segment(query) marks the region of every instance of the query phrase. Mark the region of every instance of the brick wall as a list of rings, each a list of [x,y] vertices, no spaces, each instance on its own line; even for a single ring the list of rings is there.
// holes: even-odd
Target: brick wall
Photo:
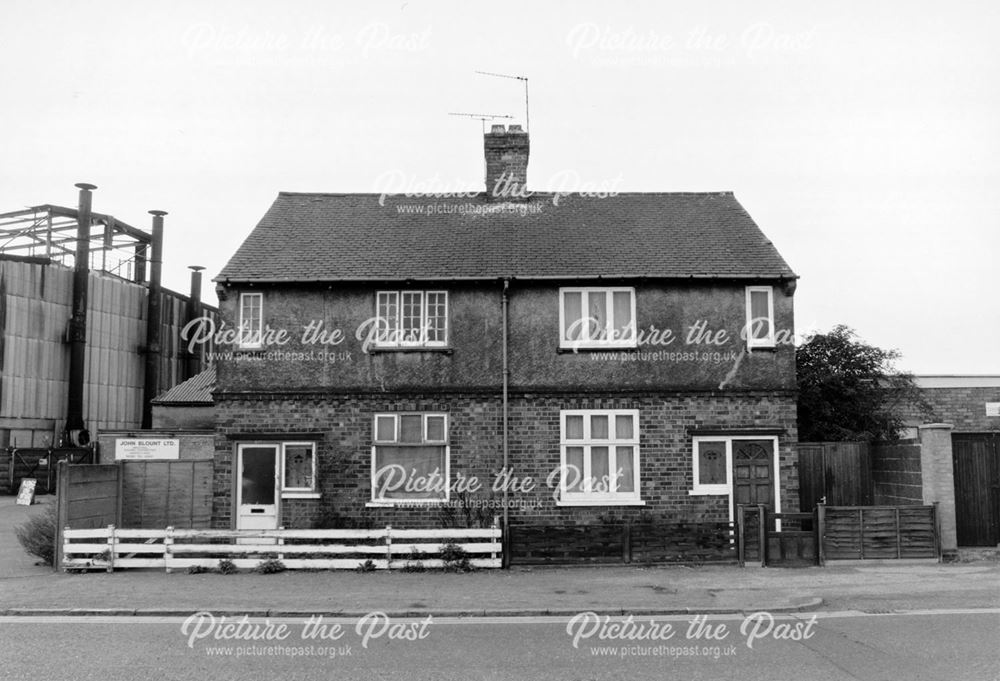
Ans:
[[[794,397],[790,393],[763,391],[611,395],[520,394],[510,397],[509,461],[514,475],[535,480],[534,490],[509,494],[511,523],[590,523],[601,519],[650,517],[672,521],[725,521],[728,517],[728,496],[691,496],[692,460],[691,428],[783,428],[786,434],[779,436],[782,510],[797,511],[798,482],[794,443],[797,436]],[[450,463],[452,482],[459,474],[481,480],[484,489],[473,496],[485,508],[483,516],[501,515],[501,491],[491,494],[490,488],[502,465],[502,404],[496,394],[409,395],[361,394],[348,396],[259,394],[250,397],[220,394],[217,403],[214,526],[230,527],[232,516],[234,436],[281,433],[322,433],[317,446],[319,487],[323,498],[283,500],[282,524],[287,527],[311,527],[336,513],[344,524],[411,526],[439,526],[442,522],[442,508],[367,508],[371,493],[370,469],[373,413],[397,411],[432,411],[449,413]],[[560,409],[625,409],[639,409],[641,494],[645,507],[558,507],[545,480],[560,463]]]
[[[978,432],[1000,429],[1000,416],[986,416],[985,403],[990,402],[1000,402],[1000,386],[993,387],[959,387],[923,388],[922,392],[931,409],[931,415],[922,414],[915,406],[904,407],[904,418],[912,425],[936,422],[953,424],[955,432]]]
[[[921,469],[921,448],[919,443],[880,443],[871,446],[870,452],[874,493],[874,503],[878,505],[899,505],[922,504],[923,500]]]

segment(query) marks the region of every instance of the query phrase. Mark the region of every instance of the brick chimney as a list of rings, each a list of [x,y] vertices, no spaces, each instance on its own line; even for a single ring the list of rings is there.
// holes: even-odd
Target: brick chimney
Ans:
[[[490,198],[502,200],[512,200],[527,197],[527,169],[529,154],[529,136],[519,125],[511,125],[507,128],[503,125],[493,125],[491,131],[484,136],[484,145],[486,165],[486,192]]]

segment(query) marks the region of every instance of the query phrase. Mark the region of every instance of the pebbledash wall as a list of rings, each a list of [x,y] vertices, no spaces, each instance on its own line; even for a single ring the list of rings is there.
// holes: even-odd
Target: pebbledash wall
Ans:
[[[729,341],[710,348],[710,354],[728,356],[724,361],[652,358],[626,362],[586,352],[559,351],[558,289],[571,282],[512,283],[509,294],[509,465],[514,476],[535,481],[535,490],[508,494],[510,523],[589,523],[601,519],[650,517],[671,522],[726,521],[730,511],[729,495],[693,495],[693,435],[708,429],[742,435],[765,429],[778,437],[781,510],[798,511],[794,350],[790,344],[748,353],[737,333],[745,318],[745,285],[770,282],[625,282],[635,287],[638,327],[682,330],[702,319],[731,333]],[[450,481],[473,476],[485,487],[473,497],[493,515],[502,515],[502,493],[489,490],[502,466],[502,288],[499,282],[451,282],[419,286],[427,290],[447,289],[449,296],[450,347],[445,351],[363,353],[352,332],[374,313],[374,291],[397,285],[360,284],[256,286],[252,290],[263,293],[263,317],[268,327],[297,329],[315,319],[347,333],[345,342],[328,350],[349,355],[335,362],[267,360],[267,349],[219,358],[215,403],[216,414],[214,526],[234,526],[234,464],[237,444],[272,440],[315,440],[319,499],[282,499],[279,512],[282,526],[304,528],[331,522],[402,526],[437,526],[441,523],[442,505],[387,507],[370,505],[373,414],[388,412],[443,412],[449,415]],[[570,409],[627,409],[639,410],[639,457],[641,506],[558,506],[546,481],[560,463],[560,411]],[[792,289],[774,282],[775,328],[792,330]],[[220,314],[232,326],[240,288],[220,287]],[[672,346],[639,348],[648,353],[690,351],[681,340]],[[279,350],[288,353],[316,350],[294,340]]]
[[[736,431],[767,427],[779,430],[780,501],[783,511],[798,510],[798,477],[794,446],[797,437],[795,395],[787,391],[760,391],[590,396],[547,394],[512,394],[509,403],[509,462],[515,477],[536,481],[532,492],[510,491],[507,498],[511,524],[575,523],[584,524],[600,520],[650,518],[670,522],[715,522],[729,519],[728,495],[692,495],[692,429],[716,428]],[[215,479],[214,526],[231,527],[233,520],[233,459],[237,443],[255,441],[254,434],[288,433],[288,440],[300,439],[303,434],[316,437],[320,499],[282,499],[280,513],[282,526],[305,529],[329,522],[334,514],[343,525],[437,526],[446,505],[387,507],[370,505],[372,417],[377,412],[410,411],[443,412],[449,414],[451,479],[476,477],[484,489],[469,496],[486,517],[502,514],[502,491],[490,491],[502,466],[502,403],[497,395],[362,395],[340,396],[260,394],[252,398],[218,395]],[[547,479],[560,463],[560,409],[639,409],[641,506],[558,507]],[[451,494],[451,507],[458,502],[458,495]]]

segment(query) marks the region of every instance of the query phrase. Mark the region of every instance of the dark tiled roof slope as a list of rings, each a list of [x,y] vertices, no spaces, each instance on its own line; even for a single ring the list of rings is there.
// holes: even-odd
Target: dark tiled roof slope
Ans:
[[[400,206],[472,206],[475,210],[498,205],[480,194],[468,199],[389,195],[381,202],[378,194],[282,193],[215,280],[220,281],[303,281],[445,279],[645,277],[654,278],[788,278],[796,276],[763,233],[731,193],[628,193],[606,198],[565,196],[554,206],[551,195],[535,195],[515,211],[410,213]]]
[[[209,405],[213,403],[212,392],[215,388],[216,378],[216,371],[214,366],[203,371],[162,393],[152,400],[151,404],[162,405],[184,405],[205,404]]]

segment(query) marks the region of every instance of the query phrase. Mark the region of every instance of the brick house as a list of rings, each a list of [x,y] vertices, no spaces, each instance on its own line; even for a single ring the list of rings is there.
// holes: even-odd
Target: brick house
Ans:
[[[216,337],[217,349],[232,341],[233,354],[217,361],[214,525],[221,527],[308,527],[323,524],[437,525],[450,512],[502,516],[512,524],[589,523],[604,519],[650,518],[715,522],[731,520],[736,502],[766,503],[776,510],[797,510],[795,367],[791,337],[796,276],[731,193],[631,193],[600,197],[527,192],[528,136],[517,126],[496,126],[485,137],[487,191],[447,197],[362,194],[281,193],[216,279],[224,328]]]

